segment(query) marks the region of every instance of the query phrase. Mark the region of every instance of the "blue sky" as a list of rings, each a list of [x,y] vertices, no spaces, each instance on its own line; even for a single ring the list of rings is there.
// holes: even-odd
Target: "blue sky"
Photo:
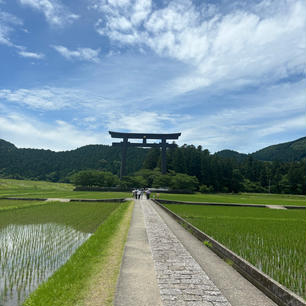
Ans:
[[[179,0],[174,1],[132,0],[0,0],[0,137],[20,147],[41,148],[55,150],[68,150],[89,144],[110,144],[109,130],[133,132],[183,132],[178,144],[201,145],[212,153],[226,148],[249,154],[268,145],[292,140],[305,136],[306,60],[306,2],[302,0],[239,0],[202,1]]]

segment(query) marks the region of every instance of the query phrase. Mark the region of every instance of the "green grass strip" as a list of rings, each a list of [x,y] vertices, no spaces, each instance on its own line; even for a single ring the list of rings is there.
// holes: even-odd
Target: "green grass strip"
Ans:
[[[110,248],[113,248],[112,237],[119,227],[121,222],[126,215],[127,211],[131,211],[131,202],[122,204],[110,215],[90,238],[73,254],[69,260],[44,283],[39,286],[37,290],[32,293],[23,305],[28,306],[69,306],[82,305],[88,294],[89,286],[90,282],[96,278],[97,270],[97,264],[101,267],[105,266],[110,257]],[[112,283],[111,294],[113,296],[117,278],[112,276]],[[118,250],[123,250],[123,246],[125,242],[128,226],[124,234],[123,245],[119,246]],[[117,274],[118,275],[119,269],[117,269]],[[113,299],[108,297],[109,300]]]
[[[306,198],[305,195],[272,194],[249,193],[229,194],[225,194],[220,193],[210,194],[203,194],[199,193],[191,194],[168,194],[160,193],[160,199],[176,201],[204,202],[221,203],[231,203],[252,204],[275,205],[288,205],[305,206],[305,202]]]
[[[7,200],[4,204],[3,202],[2,204],[3,200],[0,200],[0,211],[4,211],[18,209],[29,208],[31,207],[44,205],[49,203],[51,202],[43,201],[36,202],[34,201],[29,201],[15,200],[17,201],[11,200]],[[11,202],[13,203],[10,203]]]

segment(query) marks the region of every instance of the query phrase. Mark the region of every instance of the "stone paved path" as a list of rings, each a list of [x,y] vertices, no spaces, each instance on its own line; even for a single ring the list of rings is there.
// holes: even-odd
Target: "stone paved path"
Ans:
[[[147,237],[147,236],[142,209],[139,201],[135,201],[135,204],[131,224],[128,235],[123,258],[114,302],[114,306],[162,306],[159,287],[157,283],[155,270],[149,243]]]
[[[146,229],[153,258],[162,301],[165,306],[178,306],[182,305],[191,306],[229,306],[231,305],[209,278],[199,265],[174,235],[167,226],[151,205],[149,201],[141,200],[141,203],[144,215]]]

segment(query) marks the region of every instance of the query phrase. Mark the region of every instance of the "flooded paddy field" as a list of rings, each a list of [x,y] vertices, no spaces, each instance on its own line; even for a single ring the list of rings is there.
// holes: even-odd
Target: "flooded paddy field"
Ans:
[[[306,299],[306,260],[305,256],[306,252],[306,221],[305,210],[276,210],[257,208],[225,207],[200,206],[192,205],[176,205],[173,204],[165,206],[182,217],[189,222],[224,245],[268,275],[300,296]]]
[[[108,217],[113,212],[122,204],[116,203],[91,203],[81,202],[66,203],[52,202],[43,205],[5,210],[0,211],[0,305],[6,306],[21,305],[25,298],[67,261],[79,246],[83,244]]]

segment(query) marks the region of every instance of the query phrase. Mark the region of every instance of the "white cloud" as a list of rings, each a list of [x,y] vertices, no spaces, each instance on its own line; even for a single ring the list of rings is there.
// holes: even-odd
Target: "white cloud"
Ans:
[[[10,38],[10,33],[14,31],[14,27],[22,25],[22,21],[20,19],[13,15],[9,13],[0,10],[0,44],[3,44],[9,46],[16,46],[12,42]]]
[[[287,118],[287,119],[283,120],[279,120],[273,121],[269,124],[266,124],[266,126],[258,130],[258,136],[262,137],[279,133],[283,133],[289,130],[291,131],[304,129],[306,125],[306,115],[295,115],[297,116]]]
[[[109,130],[121,130],[123,129],[130,132],[152,132],[159,133],[162,131],[170,131],[173,126],[177,120],[182,120],[183,116],[173,115],[158,112],[154,111],[151,112],[147,111],[139,111],[134,113],[124,113],[126,114],[118,113],[114,113],[109,115],[108,122],[107,126]]]
[[[1,138],[11,141],[19,146],[28,146],[48,148],[59,150],[70,149],[91,143],[111,143],[106,130],[118,130],[130,132],[182,132],[178,144],[188,144],[201,145],[213,152],[227,148],[247,153],[255,151],[265,146],[278,142],[290,140],[285,135],[304,135],[306,105],[305,104],[305,81],[301,81],[294,84],[281,84],[259,90],[254,94],[237,95],[231,98],[240,101],[238,106],[232,102],[220,109],[193,106],[193,114],[188,108],[186,112],[172,111],[177,108],[163,108],[160,103],[158,107],[153,104],[148,107],[146,103],[140,103],[136,101],[125,104],[121,101],[107,100],[85,89],[55,88],[49,87],[38,89],[0,90],[0,113],[5,114],[0,118]],[[24,105],[34,111],[31,118],[15,113],[18,109],[25,114]]]
[[[305,115],[306,111],[305,98],[305,80],[292,85],[288,84],[282,84],[259,91],[254,95],[239,95],[240,106],[231,103],[222,109],[212,110],[210,114],[204,112],[193,115],[192,120],[180,120],[177,124],[177,129],[184,131],[179,143],[199,144],[213,152],[225,149],[232,149],[246,153],[250,153],[260,149],[265,146],[288,140],[287,135],[304,135],[306,120]]]
[[[84,114],[84,107],[89,111],[95,110],[96,111],[106,111],[110,109],[110,104],[114,108],[118,107],[116,101],[107,99],[100,96],[87,90],[70,88],[50,87],[42,87],[44,88],[21,89],[14,90],[4,89],[0,90],[0,100],[16,104],[14,105],[26,106],[32,110],[47,111],[52,111],[68,109],[81,109]]]
[[[211,7],[206,5],[198,6],[189,0],[181,1],[169,1],[166,6],[153,10],[151,2],[147,0],[140,18],[135,21],[135,7],[142,1],[119,1],[95,0],[95,9],[100,10],[104,16],[96,26],[97,31],[102,35],[106,35],[112,40],[125,44],[149,47],[159,55],[170,57],[190,65],[189,73],[178,77],[171,85],[171,90],[179,94],[200,88],[216,85],[229,88],[241,87],[251,84],[271,82],[287,77],[295,73],[305,73],[306,33],[306,3],[300,0],[263,1],[256,4],[241,5],[238,9],[234,2],[232,7],[223,12],[215,6]]]
[[[32,8],[37,10],[44,14],[46,19],[51,25],[60,26],[74,22],[75,20],[79,18],[79,16],[70,12],[68,8],[62,4],[59,0],[19,0],[22,5],[26,5],[32,7]]]
[[[100,49],[82,48],[77,48],[77,50],[70,50],[67,48],[63,46],[59,45],[56,45],[52,47],[68,60],[72,60],[76,59],[77,60],[88,61],[96,63],[100,62],[99,57]]]
[[[60,109],[64,108],[69,105],[69,100],[73,95],[77,95],[77,92],[74,93],[69,90],[68,99],[64,89],[48,88],[44,88],[42,89],[19,89],[14,91],[12,90],[5,90],[7,89],[0,90],[0,98],[1,98],[7,101],[27,106],[33,109],[48,110],[53,110]]]
[[[94,144],[106,141],[107,136],[98,133],[94,134],[79,128],[62,120],[58,120],[55,122],[42,122],[27,116],[16,113],[11,113],[4,116],[0,116],[0,122],[2,133],[6,135],[5,139],[13,143],[18,147],[25,147],[49,149],[59,151],[73,149],[88,144]]]
[[[40,53],[30,52],[24,51],[20,51],[18,52],[20,56],[28,58],[37,59],[42,59],[44,58],[44,54]]]

